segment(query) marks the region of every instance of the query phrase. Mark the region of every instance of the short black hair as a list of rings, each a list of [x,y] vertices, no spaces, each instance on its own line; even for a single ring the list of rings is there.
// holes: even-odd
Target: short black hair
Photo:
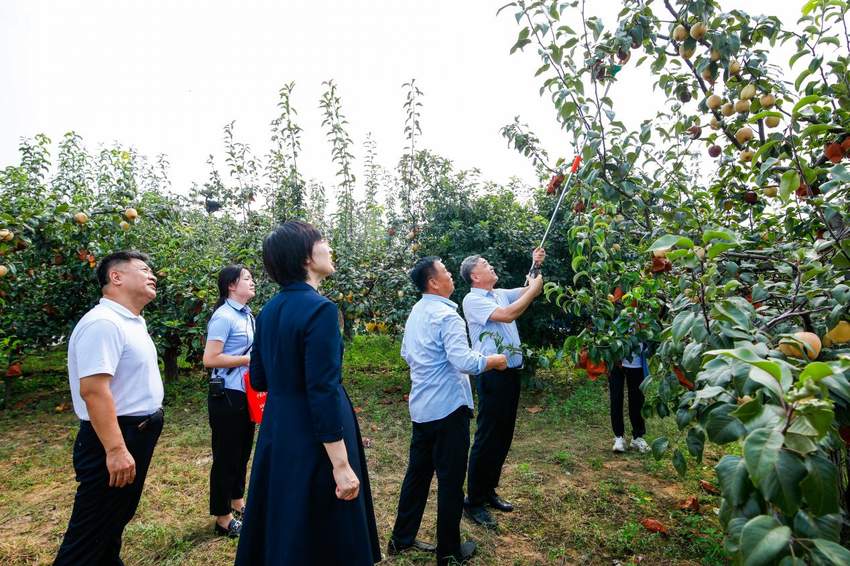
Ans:
[[[322,240],[322,234],[312,225],[305,222],[292,220],[285,222],[264,238],[262,248],[262,256],[264,267],[270,278],[280,285],[286,285],[296,282],[305,282],[309,276],[305,263],[307,259],[311,257],[314,244]]]
[[[436,270],[435,263],[442,260],[437,256],[430,255],[420,259],[415,264],[409,274],[415,286],[423,293],[428,290],[428,281],[436,275]]]
[[[138,259],[149,265],[151,259],[145,254],[141,252],[128,250],[122,250],[109,254],[102,258],[96,269],[96,277],[102,289],[110,283],[109,274],[112,268],[118,264],[127,262],[133,259]]]

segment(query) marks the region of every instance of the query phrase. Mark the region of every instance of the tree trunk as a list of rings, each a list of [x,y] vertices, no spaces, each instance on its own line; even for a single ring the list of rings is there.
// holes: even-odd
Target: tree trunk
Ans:
[[[10,401],[11,393],[12,389],[12,385],[13,377],[5,377],[4,380],[5,384],[5,388],[3,402],[2,407],[7,408]]]
[[[180,346],[181,344],[179,336],[173,333],[169,333],[166,337],[166,341],[167,345],[163,353],[164,370],[166,383],[173,383],[177,381],[178,377],[178,360],[180,353]]]
[[[343,336],[345,341],[351,341],[353,334],[354,321],[347,316],[343,314]]]

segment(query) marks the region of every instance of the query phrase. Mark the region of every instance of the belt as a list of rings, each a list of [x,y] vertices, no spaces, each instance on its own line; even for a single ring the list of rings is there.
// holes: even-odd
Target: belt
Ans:
[[[143,430],[150,424],[155,424],[163,421],[164,417],[164,410],[160,407],[158,410],[150,415],[144,416],[121,416],[117,418],[119,426],[131,426],[135,425],[139,431]]]

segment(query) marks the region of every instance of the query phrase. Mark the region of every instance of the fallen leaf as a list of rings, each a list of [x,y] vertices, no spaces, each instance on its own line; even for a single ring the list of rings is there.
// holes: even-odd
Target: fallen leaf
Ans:
[[[702,489],[706,492],[713,495],[720,495],[720,492],[709,483],[705,480],[699,480],[699,484]]]
[[[653,532],[660,532],[668,535],[668,532],[664,525],[655,519],[647,518],[643,520],[642,519],[641,523],[648,531]]]
[[[372,431],[376,431],[377,430],[377,426],[373,424],[372,426],[371,424],[371,429]]]
[[[700,509],[700,504],[698,498],[695,496],[691,496],[691,497],[683,501],[679,504],[680,509],[687,511],[691,511],[695,513],[698,513]]]
[[[397,392],[402,390],[401,386],[397,385],[392,389]]]
[[[527,409],[528,411],[529,412],[535,414],[540,412],[544,410],[543,409],[539,407],[532,407]]]
[[[357,407],[354,407],[354,412],[359,414],[361,412],[361,408]]]
[[[392,386],[385,388],[385,393],[390,394],[388,393],[392,393],[393,389],[393,387]]]
[[[403,397],[404,399],[404,401],[409,401],[409,394],[405,394]]]

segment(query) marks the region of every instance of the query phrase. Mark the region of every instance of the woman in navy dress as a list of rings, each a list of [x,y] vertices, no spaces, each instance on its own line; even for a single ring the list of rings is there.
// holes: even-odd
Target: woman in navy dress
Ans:
[[[330,247],[313,225],[289,220],[266,237],[263,243],[263,263],[271,279],[282,286],[279,293],[264,307],[258,318],[250,364],[251,387],[268,394],[256,447],[245,514],[236,559],[236,566],[284,565],[289,566],[335,565],[366,566],[379,562],[381,557],[364,451],[356,416],[341,379],[342,346],[336,305],[316,291],[322,279],[334,272]]]

